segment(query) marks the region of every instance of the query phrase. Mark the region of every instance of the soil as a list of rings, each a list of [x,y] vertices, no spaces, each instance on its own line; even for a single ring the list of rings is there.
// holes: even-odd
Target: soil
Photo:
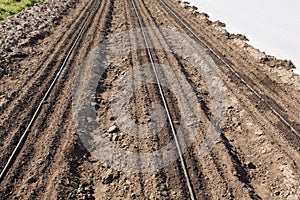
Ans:
[[[103,132],[102,137],[123,151],[134,152],[141,157],[146,153],[156,151],[167,146],[174,138],[169,125],[164,125],[158,135],[147,135],[141,130],[137,138],[118,124],[124,114],[122,109],[116,111],[111,108],[114,94],[123,100],[127,100],[131,120],[141,127],[150,127],[154,119],[149,108],[162,102],[157,84],[137,85],[153,79],[154,71],[149,67],[139,67],[150,63],[146,49],[136,48],[143,44],[140,31],[129,31],[140,27],[131,0],[118,1],[110,0],[95,1],[79,0],[64,0],[50,5],[55,9],[48,9],[51,1],[38,4],[0,23],[1,36],[0,77],[1,84],[0,93],[0,169],[2,170],[14,148],[29,122],[43,95],[55,77],[82,25],[92,9],[98,9],[85,33],[66,64],[66,68],[48,97],[23,146],[10,170],[1,182],[0,199],[189,199],[190,195],[179,158],[158,168],[140,173],[121,170],[96,157],[83,140],[74,120],[74,106],[72,96],[78,75],[84,71],[84,67],[91,52],[130,50],[113,60],[97,82],[93,105],[96,111],[95,118]],[[182,124],[181,119],[187,116],[187,110],[183,110],[178,93],[182,91],[187,101],[192,101],[195,94],[195,106],[192,110],[199,111],[197,127],[193,137],[187,134],[180,138],[180,144],[187,147],[183,155],[196,199],[300,199],[300,138],[296,135],[251,91],[213,54],[200,44],[190,41],[197,41],[171,14],[159,0],[155,2],[148,0],[134,1],[144,27],[154,27],[187,35],[192,40],[179,40],[173,45],[163,31],[156,30],[147,32],[150,45],[160,45],[162,49],[150,48],[154,62],[158,64],[159,76],[168,83],[162,88],[176,129],[178,131]],[[192,28],[194,32],[231,65],[242,78],[264,98],[263,99],[300,133],[300,77],[292,72],[293,65],[290,61],[277,59],[261,52],[248,44],[245,36],[231,34],[226,31],[224,23],[210,21],[208,16],[185,3],[174,0],[162,0]],[[215,80],[209,80],[192,65],[190,57],[199,49],[203,49],[205,60],[201,62],[209,63],[212,68],[217,67],[223,85],[217,85],[226,95],[223,123],[220,127],[220,136],[213,138],[205,138],[215,111],[210,85]],[[122,96],[128,89],[126,84],[120,86],[120,81],[129,74],[130,70],[134,71],[132,78],[134,87],[138,88],[132,95]],[[101,42],[116,38],[117,34],[125,34],[124,39],[129,42],[130,46],[120,41],[106,49],[98,49]],[[188,46],[195,50],[188,56],[181,56],[174,53],[173,49],[175,45],[183,47]],[[159,69],[160,65],[170,66],[179,76],[173,80],[168,77],[170,71]],[[213,139],[213,147],[202,156],[203,141]],[[168,89],[173,83],[183,81],[183,76],[189,86],[182,85],[177,91]],[[162,151],[151,163],[155,165],[166,158]],[[131,164],[139,169],[143,164],[136,160]],[[177,150],[171,148],[169,156],[178,156]],[[115,160],[127,159],[114,157]]]

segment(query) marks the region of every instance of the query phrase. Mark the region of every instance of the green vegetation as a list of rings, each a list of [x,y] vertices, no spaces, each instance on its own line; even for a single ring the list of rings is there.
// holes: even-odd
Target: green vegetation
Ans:
[[[35,3],[41,2],[44,0],[0,0],[0,21],[1,21],[7,17],[11,15],[15,14],[19,12],[23,9],[31,6]]]

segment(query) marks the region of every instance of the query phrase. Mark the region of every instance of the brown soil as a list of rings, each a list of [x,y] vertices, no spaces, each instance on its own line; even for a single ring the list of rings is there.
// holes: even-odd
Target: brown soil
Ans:
[[[44,105],[37,120],[32,127],[25,143],[8,174],[1,183],[0,199],[188,199],[189,195],[181,165],[179,160],[154,171],[142,173],[132,173],[115,169],[91,155],[82,143],[73,121],[72,92],[77,75],[85,58],[102,40],[114,38],[116,34],[139,27],[138,20],[133,9],[131,0],[118,1],[110,0],[103,0],[89,27],[67,63],[66,68]],[[300,139],[221,62],[211,53],[207,51],[219,69],[226,93],[225,117],[222,132],[210,153],[202,157],[199,154],[211,118],[212,106],[207,80],[190,63],[188,58],[184,58],[172,53],[171,46],[163,32],[156,32],[148,35],[149,41],[160,44],[164,50],[151,49],[154,61],[169,66],[185,77],[196,95],[201,115],[196,135],[184,156],[195,195],[197,199],[300,199]],[[1,78],[0,104],[1,108],[0,127],[0,149],[2,153],[0,157],[0,169],[2,169],[44,94],[54,78],[81,26],[96,1],[82,0],[61,17],[63,22],[49,29],[49,35],[38,41],[32,48],[20,47],[24,52],[35,51],[24,58],[11,61],[13,66],[18,65],[20,69],[11,71]],[[252,87],[281,115],[299,132],[300,128],[300,78],[291,72],[292,64],[288,61],[281,60],[268,56],[247,44],[244,36],[230,34],[223,28],[224,23],[208,21],[207,15],[196,12],[194,8],[174,0],[164,0],[193,30],[227,61],[251,87]],[[97,120],[105,131],[103,137],[125,151],[136,152],[140,155],[160,149],[168,144],[173,138],[169,124],[165,126],[157,135],[141,139],[135,138],[118,127],[112,131],[107,131],[116,124],[116,113],[111,112],[111,96],[121,77],[129,71],[150,62],[146,50],[140,48],[113,60],[100,80],[96,94]],[[159,1],[134,1],[145,26],[170,29],[193,37],[170,13]],[[162,104],[158,88],[155,84],[148,84],[143,86],[129,98],[131,118],[138,124],[149,124],[149,105]],[[175,93],[163,87],[175,128],[179,128],[181,115],[180,106]],[[127,37],[133,47],[141,42],[139,35],[129,31]],[[135,82],[146,82],[146,76],[139,74],[135,77]],[[191,138],[185,136],[182,143],[189,143]],[[164,155],[160,153],[154,163],[162,159]],[[167,79],[167,74],[162,72],[161,77]],[[125,90],[125,86],[121,86],[120,91]],[[174,148],[173,155],[178,154]],[[155,75],[150,69],[149,74]],[[196,47],[191,42],[190,47]],[[178,41],[179,45],[185,41]],[[166,80],[170,82],[177,80]]]

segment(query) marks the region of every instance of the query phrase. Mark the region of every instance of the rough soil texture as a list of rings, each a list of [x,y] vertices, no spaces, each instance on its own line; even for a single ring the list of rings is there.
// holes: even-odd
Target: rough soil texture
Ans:
[[[43,107],[38,118],[32,127],[23,147],[6,177],[1,182],[0,199],[189,199],[189,193],[179,159],[160,169],[144,173],[132,173],[114,169],[106,163],[99,161],[89,153],[81,141],[73,120],[72,95],[75,80],[85,58],[102,40],[114,38],[116,34],[139,27],[138,19],[135,14],[131,0],[116,1],[112,0],[101,0],[98,7],[95,1],[80,0],[58,1],[53,5],[48,1],[36,5],[1,23],[0,76],[1,85],[0,92],[0,169],[2,169],[47,89],[56,75],[61,64],[86,18],[93,8],[97,11],[80,42],[71,55],[64,71]],[[212,104],[208,88],[209,83],[191,64],[188,57],[182,57],[172,53],[171,45],[162,31],[147,35],[150,41],[162,45],[166,51],[151,49],[154,62],[169,66],[186,78],[196,96],[201,112],[199,117],[201,121],[191,145],[183,155],[185,160],[196,199],[300,199],[300,139],[215,56],[207,50],[215,64],[219,69],[226,93],[225,116],[221,134],[209,154],[200,157],[199,153],[211,118]],[[221,55],[251,87],[255,89],[265,100],[300,133],[300,77],[292,73],[293,64],[289,61],[276,59],[263,53],[247,44],[245,36],[231,34],[226,31],[222,22],[211,22],[206,14],[199,13],[185,3],[172,0],[164,0],[186,23],[190,25],[195,33]],[[142,139],[133,137],[116,124],[116,118],[122,113],[113,113],[111,109],[111,95],[116,87],[125,92],[126,86],[120,86],[118,81],[131,70],[150,62],[145,49],[138,49],[113,60],[99,81],[93,105],[97,111],[97,120],[105,131],[102,136],[112,143],[125,151],[136,152],[140,154],[161,149],[173,139],[169,125],[164,126],[159,134]],[[193,37],[171,14],[159,0],[133,0],[145,26],[172,30]],[[149,84],[140,88],[129,98],[131,119],[140,125],[150,125],[149,105],[162,104],[157,85]],[[182,112],[174,91],[163,88],[175,127],[179,128]],[[139,43],[143,43],[138,35],[130,31],[126,33],[132,49]],[[147,77],[139,74],[133,78],[135,82],[143,81]],[[117,48],[126,48],[123,43],[119,42]],[[191,138],[187,136],[183,139],[187,144]],[[142,72],[154,75],[152,70]],[[166,72],[160,75],[167,79]],[[157,159],[163,159],[163,155],[158,155]],[[185,41],[177,41],[184,46]],[[191,49],[196,44],[190,43]]]
[[[12,66],[14,60],[18,60],[30,56],[29,54],[35,54],[34,47],[39,40],[44,39],[47,35],[51,34],[50,28],[61,23],[62,16],[66,14],[72,8],[79,2],[75,0],[69,1],[47,1],[43,3],[39,3],[32,7],[30,7],[15,15],[7,18],[6,20],[0,23],[0,60],[1,62],[0,77],[13,71],[19,70],[20,66]]]

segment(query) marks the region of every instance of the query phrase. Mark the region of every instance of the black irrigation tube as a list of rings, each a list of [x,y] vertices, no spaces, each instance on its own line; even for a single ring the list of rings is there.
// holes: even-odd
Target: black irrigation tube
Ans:
[[[59,70],[44,96],[43,97],[33,115],[30,121],[22,135],[13,151],[1,172],[0,177],[0,183],[4,178],[12,165],[19,152],[19,151],[22,147],[23,146],[30,129],[35,121],[37,120],[43,105],[45,101],[50,94],[55,85],[56,85],[57,81],[62,74],[65,69],[67,63],[73,51],[78,44],[83,35],[87,29],[87,28],[96,12],[100,4],[100,0],[97,0],[95,3],[91,12],[85,20],[84,24],[81,27],[80,31],[77,36],[67,54],[62,64],[61,65]]]
[[[144,28],[143,22],[142,21],[135,4],[133,0],[132,0],[132,4],[139,22],[140,28],[142,33],[146,48],[148,56],[150,60],[152,68],[154,72],[157,83],[159,90],[164,106],[168,119],[171,129],[174,139],[179,156],[183,172],[185,177],[191,200],[195,200],[194,191],[190,180],[185,161],[183,157],[183,155],[179,142],[172,118],[167,104],[166,99],[161,86],[156,67],[153,60],[153,56],[152,56]]]
[[[291,130],[294,134],[300,138],[300,134],[284,117],[280,114],[252,87],[238,74],[235,69],[231,66],[214,50],[203,40],[193,31],[191,27],[182,20],[169,6],[161,0],[159,0],[164,7],[185,27],[198,41],[202,44],[213,54],[233,73],[253,94],[259,98],[261,102],[265,103],[266,106]]]

